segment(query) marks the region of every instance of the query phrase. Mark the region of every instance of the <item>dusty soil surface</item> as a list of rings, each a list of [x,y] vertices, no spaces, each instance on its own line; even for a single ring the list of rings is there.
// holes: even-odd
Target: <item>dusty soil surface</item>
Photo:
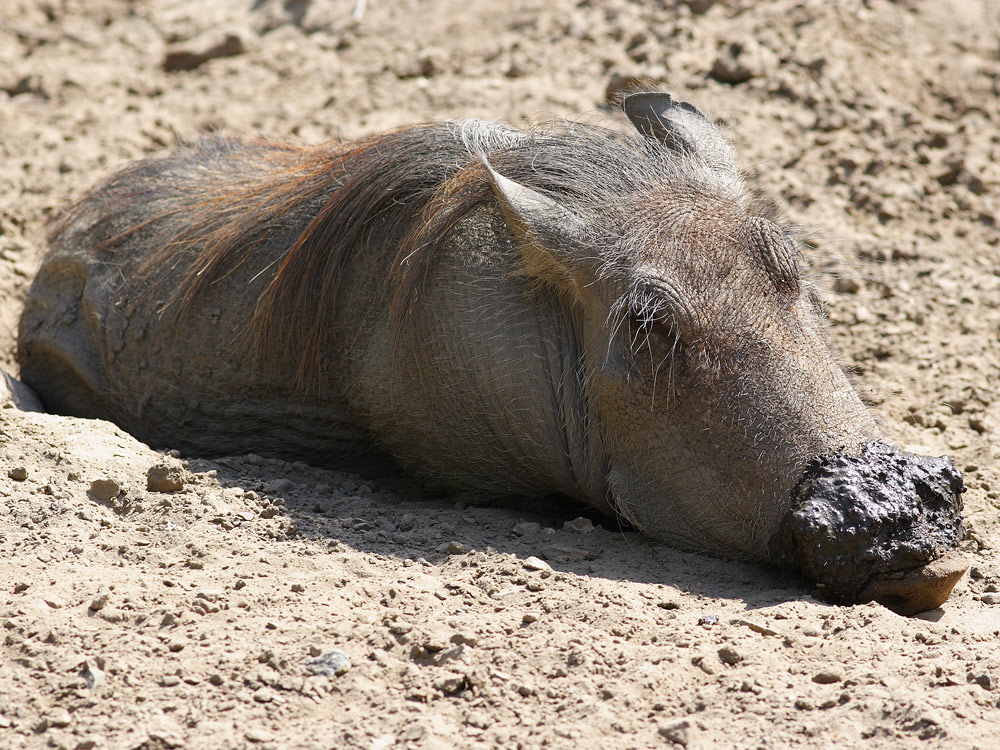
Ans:
[[[249,455],[215,461],[154,451],[108,424],[20,410],[4,395],[0,412],[0,748],[261,748],[650,747],[801,748],[996,747],[1000,713],[1000,447],[1000,339],[1000,7],[992,0],[663,0],[495,0],[328,0],[4,0],[0,17],[0,367],[13,371],[16,316],[43,249],[46,217],[117,166],[208,130],[308,140],[357,137],[411,121],[479,115],[518,123],[551,115],[606,119],[605,96],[631,77],[649,78],[695,101],[722,120],[762,186],[780,196],[791,219],[813,230],[812,267],[824,283],[835,339],[895,442],[924,453],[952,455],[966,473],[971,567],[944,608],[907,620],[875,604],[845,607],[825,605],[798,581],[763,568],[677,552],[574,508],[481,508],[425,495],[395,479],[372,479]]]

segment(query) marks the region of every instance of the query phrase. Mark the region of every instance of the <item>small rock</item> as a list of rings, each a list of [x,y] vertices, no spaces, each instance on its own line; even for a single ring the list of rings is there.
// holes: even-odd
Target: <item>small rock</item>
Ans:
[[[16,481],[23,481],[27,479],[28,473],[26,467],[22,466],[17,466],[12,468],[8,472],[8,477]]]
[[[834,283],[834,287],[835,291],[841,294],[852,295],[857,294],[860,290],[860,285],[856,278],[849,277],[838,277]]]
[[[450,674],[438,680],[434,684],[435,689],[448,696],[457,694],[468,686],[468,682],[464,675],[456,674]]]
[[[467,554],[470,550],[469,546],[457,541],[450,541],[445,547],[443,551],[450,555],[462,555]]]
[[[827,670],[822,670],[813,676],[813,682],[820,684],[830,684],[842,681],[844,676],[836,670],[829,669]]]
[[[723,663],[730,666],[734,666],[740,663],[744,657],[736,650],[729,646],[725,646],[718,650],[718,656]]]
[[[575,533],[583,534],[592,532],[595,528],[591,520],[582,516],[577,518],[563,523],[563,530]]]
[[[661,736],[672,743],[686,747],[689,743],[690,739],[690,724],[688,720],[684,719],[680,719],[662,723],[658,726],[658,731]]]
[[[179,491],[183,489],[186,479],[184,470],[181,466],[163,461],[156,463],[147,470],[147,487],[148,491],[166,493]]]
[[[526,612],[523,614],[522,621],[523,623],[528,624],[536,622],[539,618],[538,614],[534,612]]]
[[[245,29],[232,29],[224,31],[211,31],[198,37],[173,44],[167,50],[162,66],[167,72],[191,70],[212,59],[241,55],[249,50],[252,33]]]
[[[165,687],[172,687],[178,685],[181,681],[179,676],[175,674],[166,674],[161,679],[161,685]]]
[[[403,620],[393,621],[389,626],[389,631],[394,634],[399,635],[404,635],[408,633],[413,629],[413,625]]]
[[[272,702],[275,697],[274,691],[266,687],[261,687],[252,694],[253,701],[264,704]]]
[[[735,621],[735,624],[739,624],[747,627],[751,630],[762,635],[769,636],[776,636],[778,632],[764,625],[745,619],[740,619]]]
[[[487,729],[490,725],[490,721],[486,714],[476,710],[472,710],[466,715],[465,724],[482,729]]]
[[[101,501],[107,501],[117,497],[121,490],[119,483],[112,479],[102,478],[91,481],[89,492],[97,499]]]
[[[768,75],[777,65],[777,58],[775,54],[751,38],[747,38],[727,44],[716,59],[711,70],[711,75],[719,81],[733,85],[743,83],[753,78]]]
[[[274,742],[277,736],[265,729],[255,727],[245,731],[244,735],[249,742],[256,743],[267,743]]]
[[[93,611],[99,611],[105,607],[109,599],[109,592],[103,591],[94,596],[88,608]]]
[[[1000,604],[1000,593],[986,593],[981,595],[980,599],[984,604],[989,605],[995,605]]]
[[[31,584],[25,581],[22,581],[15,583],[13,590],[15,594],[23,592],[29,588]]]
[[[93,689],[103,684],[106,680],[106,674],[97,664],[87,661],[82,663],[79,674],[84,680],[88,689]]]
[[[339,649],[333,649],[320,656],[305,663],[305,666],[307,670],[315,674],[327,677],[339,676],[347,672],[351,666],[351,662],[349,656],[343,651]]]
[[[429,78],[444,72],[447,56],[439,50],[428,48],[415,55],[406,55],[401,57],[393,67],[393,71],[399,79],[410,79],[420,77],[425,77]]]
[[[526,570],[533,571],[551,571],[552,569],[548,563],[535,556],[530,556],[523,561],[523,566]]]
[[[456,645],[467,645],[474,648],[478,643],[478,636],[472,633],[466,632],[460,632],[452,635],[450,639],[450,642]]]
[[[51,710],[46,716],[46,721],[48,726],[61,728],[64,727],[69,726],[72,721],[71,715],[67,709],[61,707]]]
[[[199,590],[196,594],[196,599],[201,599],[205,601],[214,603],[220,600],[224,595],[223,589],[209,588]]]
[[[698,619],[699,624],[704,626],[711,627],[719,622],[719,616],[714,614],[710,614],[708,615],[704,615]]]
[[[715,4],[716,0],[681,0],[681,4],[688,6],[694,15],[701,15],[705,13]]]
[[[969,682],[973,682],[981,686],[986,690],[992,690],[993,686],[993,681],[990,675],[986,673],[982,673],[977,675],[969,674]]]

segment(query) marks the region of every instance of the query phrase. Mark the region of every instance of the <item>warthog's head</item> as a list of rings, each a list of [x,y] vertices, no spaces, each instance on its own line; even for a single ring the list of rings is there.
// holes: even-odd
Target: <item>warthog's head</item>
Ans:
[[[879,598],[906,612],[941,603],[964,568],[946,565],[936,573],[926,566],[959,543],[961,476],[948,459],[922,459],[881,445],[879,429],[839,364],[829,341],[822,303],[813,285],[801,275],[799,243],[793,230],[744,184],[731,149],[710,120],[692,106],[652,92],[626,97],[623,109],[642,135],[637,153],[575,193],[535,190],[490,170],[494,190],[522,248],[528,273],[561,292],[575,310],[595,453],[601,456],[604,488],[611,505],[638,528],[687,548],[792,564],[840,599]]]

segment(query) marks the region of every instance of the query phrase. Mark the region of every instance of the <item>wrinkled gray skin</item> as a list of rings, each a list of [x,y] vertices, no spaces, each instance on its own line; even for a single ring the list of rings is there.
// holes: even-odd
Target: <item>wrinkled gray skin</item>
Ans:
[[[275,265],[318,206],[296,205],[284,223],[271,227],[245,261],[222,276],[180,318],[160,313],[185,265],[166,266],[156,287],[133,274],[138,263],[185,228],[183,211],[116,240],[116,235],[192,199],[220,192],[228,176],[253,169],[253,147],[230,143],[186,151],[118,179],[144,183],[138,200],[112,180],[85,197],[53,245],[33,286],[21,324],[19,355],[23,376],[54,410],[109,418],[156,446],[195,452],[272,452],[324,461],[377,447],[436,486],[480,496],[565,494],[622,516],[650,534],[689,549],[757,560],[790,561],[788,533],[779,552],[770,546],[786,514],[814,512],[792,494],[809,462],[823,455],[856,456],[881,434],[832,352],[820,303],[812,284],[800,277],[795,237],[745,186],[729,145],[701,112],[664,94],[638,94],[623,105],[639,133],[629,141],[635,162],[574,166],[589,183],[577,193],[530,186],[549,152],[541,135],[476,120],[439,125],[434,132],[464,164],[482,162],[494,198],[468,213],[445,238],[405,319],[408,331],[396,331],[383,285],[404,232],[375,219],[345,270],[335,309],[314,311],[327,317],[322,387],[306,391],[295,381],[293,363],[253,365],[237,342]],[[828,580],[843,596],[858,596],[875,572],[837,570]],[[822,584],[828,565],[805,548],[793,562]],[[566,159],[589,149],[585,126],[565,126],[565,138],[580,138]],[[906,565],[916,567],[957,545],[958,533]],[[505,157],[525,151],[521,175],[501,175]],[[400,204],[412,223],[422,206]],[[939,523],[958,528],[957,513]]]

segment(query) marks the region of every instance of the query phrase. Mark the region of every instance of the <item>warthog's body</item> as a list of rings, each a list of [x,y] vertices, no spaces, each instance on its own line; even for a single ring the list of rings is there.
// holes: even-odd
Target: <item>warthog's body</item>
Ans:
[[[151,444],[196,452],[274,452],[325,460],[378,448],[439,486],[489,495],[564,493],[624,515],[643,529],[684,546],[760,559],[808,555],[786,534],[779,553],[769,547],[809,460],[825,454],[855,456],[880,433],[831,353],[815,291],[800,275],[794,234],[745,188],[728,145],[699,111],[659,94],[627,99],[626,110],[642,134],[625,135],[591,126],[564,124],[529,133],[481,120],[418,126],[357,144],[306,148],[213,139],[129,167],[84,197],[61,218],[22,318],[19,354],[23,375],[52,409],[112,419]],[[876,576],[921,565],[957,541],[957,481],[941,498],[954,533],[903,564],[877,564],[859,580],[830,579],[841,596],[854,597]]]

